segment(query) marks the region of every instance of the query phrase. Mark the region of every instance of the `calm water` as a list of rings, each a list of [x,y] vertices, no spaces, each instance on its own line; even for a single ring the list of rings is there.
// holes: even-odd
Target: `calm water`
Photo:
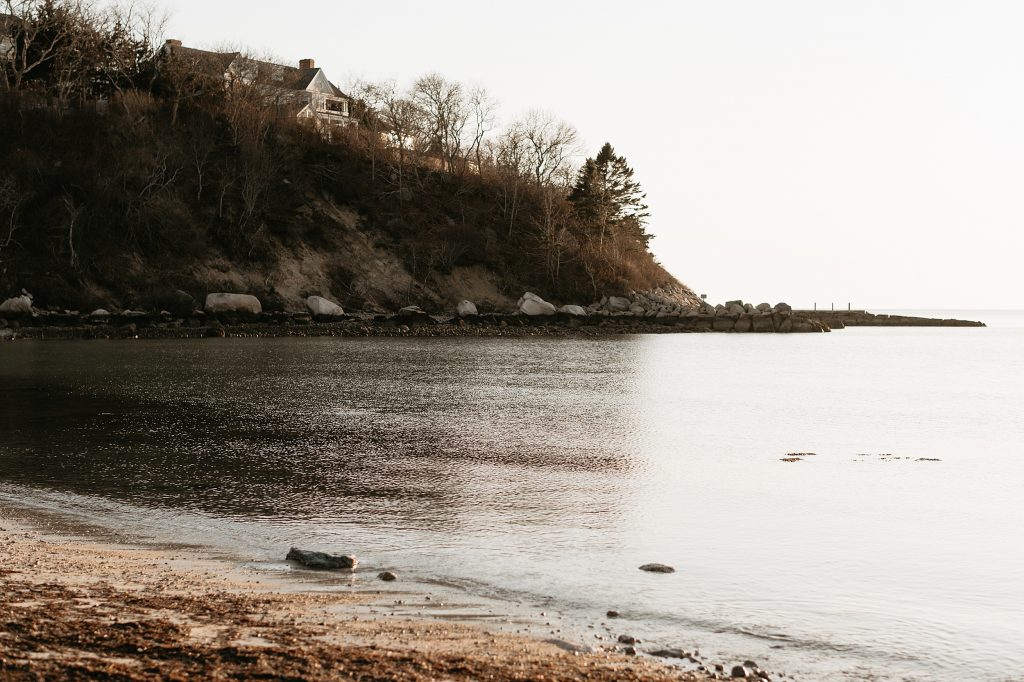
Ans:
[[[368,568],[396,568],[403,577],[560,612],[583,633],[611,607],[624,613],[616,627],[653,643],[693,648],[727,661],[748,658],[808,680],[1022,680],[1024,675],[1024,320],[1020,314],[976,312],[959,314],[991,323],[988,329],[851,329],[826,335],[669,335],[590,340],[414,339],[341,339],[11,343],[0,346],[0,501],[54,508],[133,533],[216,545],[261,560],[278,560],[290,544],[357,552]],[[644,575],[636,566],[654,560],[678,567],[674,575]],[[790,452],[816,452],[798,464],[779,461]]]

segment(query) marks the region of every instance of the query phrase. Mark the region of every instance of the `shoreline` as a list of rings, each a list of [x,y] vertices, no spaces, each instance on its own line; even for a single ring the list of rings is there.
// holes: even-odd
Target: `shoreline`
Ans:
[[[309,679],[385,679],[416,680],[539,679],[667,681],[698,682],[729,677],[729,666],[716,673],[714,665],[695,657],[688,671],[619,643],[593,647],[532,632],[518,635],[484,624],[408,613],[415,601],[428,608],[430,596],[403,590],[400,583],[378,583],[379,590],[338,591],[323,583],[295,581],[190,547],[158,547],[81,536],[81,531],[53,530],[27,510],[0,506],[0,589],[7,597],[0,605],[0,677],[7,679],[106,676],[128,680],[224,676],[243,680],[268,675]],[[394,613],[400,603],[406,613]],[[707,673],[694,668],[705,664]]]
[[[780,313],[698,314],[639,316],[628,313],[578,316],[563,314],[535,317],[517,314],[494,314],[459,317],[432,316],[422,312],[387,315],[356,314],[332,317],[280,312],[247,316],[236,314],[209,315],[198,311],[188,318],[176,318],[168,313],[127,312],[99,318],[66,311],[0,317],[0,340],[141,339],[192,339],[214,337],[505,337],[594,338],[633,334],[704,333],[819,333],[859,326],[900,327],[986,327],[983,322],[895,315],[877,315],[863,311],[788,311]]]

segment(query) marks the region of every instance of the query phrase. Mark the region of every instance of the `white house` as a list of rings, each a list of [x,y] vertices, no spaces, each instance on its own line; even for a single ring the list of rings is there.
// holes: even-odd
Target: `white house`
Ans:
[[[238,82],[248,85],[255,84],[264,89],[267,98],[275,103],[294,106],[297,118],[311,121],[318,130],[329,136],[331,129],[354,124],[350,110],[351,100],[327,78],[323,70],[317,67],[314,59],[302,59],[297,68],[248,58],[239,52],[214,52],[185,47],[180,40],[167,40],[162,51],[166,57],[185,60],[185,67],[205,71],[213,71],[216,76],[223,77],[226,86]]]

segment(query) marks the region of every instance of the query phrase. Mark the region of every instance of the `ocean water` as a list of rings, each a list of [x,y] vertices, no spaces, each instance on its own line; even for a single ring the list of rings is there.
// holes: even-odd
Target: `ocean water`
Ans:
[[[46,508],[132,535],[210,545],[258,561],[277,562],[290,545],[356,552],[368,571],[395,569],[404,580],[558,613],[580,639],[613,608],[623,613],[613,627],[655,645],[697,648],[715,660],[749,659],[802,680],[1022,680],[1024,669],[1024,313],[982,311],[915,311],[987,321],[985,329],[852,328],[824,335],[686,334],[585,339],[270,339],[181,341],[21,342],[0,345],[0,505]],[[651,575],[636,569],[649,561],[674,565],[674,575]],[[813,453],[796,462],[782,461],[789,453]]]

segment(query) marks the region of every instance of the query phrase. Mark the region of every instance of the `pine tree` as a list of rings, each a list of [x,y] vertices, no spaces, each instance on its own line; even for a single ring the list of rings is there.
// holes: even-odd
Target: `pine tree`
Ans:
[[[651,237],[645,230],[649,207],[644,203],[646,195],[633,178],[634,171],[622,156],[616,155],[610,143],[605,143],[596,157],[587,159],[580,171],[575,185],[570,195],[576,216],[584,222],[595,226],[599,245],[603,248],[606,238],[618,236],[634,239],[646,248]]]

